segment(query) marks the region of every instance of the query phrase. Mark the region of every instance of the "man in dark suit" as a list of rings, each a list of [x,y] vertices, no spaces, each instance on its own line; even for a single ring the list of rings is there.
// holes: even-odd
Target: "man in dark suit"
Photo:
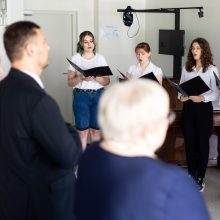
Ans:
[[[81,153],[81,143],[77,133],[72,127],[68,126],[64,122],[56,102],[44,91],[40,76],[42,71],[48,64],[48,57],[49,47],[43,34],[38,25],[34,23],[26,21],[20,21],[8,26],[4,34],[4,44],[8,57],[11,62],[11,68],[7,77],[0,82],[0,220],[73,220],[74,216],[74,174],[73,169]]]

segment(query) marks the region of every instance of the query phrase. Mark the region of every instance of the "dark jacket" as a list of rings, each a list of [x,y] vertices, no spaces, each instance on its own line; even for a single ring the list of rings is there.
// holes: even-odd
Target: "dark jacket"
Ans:
[[[12,68],[6,78],[0,82],[0,220],[7,220],[68,220],[73,219],[74,186],[75,179],[73,169],[81,153],[81,143],[77,132],[73,129],[69,129],[65,124],[58,107],[54,100],[39,86],[35,80],[26,74],[18,70]]]
[[[176,166],[162,162],[162,161],[144,156],[136,156],[132,157],[122,156],[103,150],[98,142],[92,144],[86,149],[81,158],[79,164],[78,176],[76,186],[76,212],[77,220],[211,220],[203,197],[194,181],[182,170]]]

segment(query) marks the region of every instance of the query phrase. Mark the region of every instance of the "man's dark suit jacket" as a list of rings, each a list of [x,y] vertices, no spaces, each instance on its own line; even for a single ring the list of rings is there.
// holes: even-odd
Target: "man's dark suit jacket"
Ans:
[[[33,78],[22,72],[12,68],[6,78],[0,82],[0,220],[68,220],[73,219],[74,199],[74,175],[73,168],[76,163],[81,153],[81,143],[77,132],[73,129],[68,129],[64,122],[57,105],[53,99],[49,96],[44,91]]]

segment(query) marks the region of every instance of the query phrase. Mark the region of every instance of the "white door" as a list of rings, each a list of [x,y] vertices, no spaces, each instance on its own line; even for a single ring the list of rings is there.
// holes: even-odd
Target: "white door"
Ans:
[[[57,102],[61,110],[63,116],[66,121],[71,122],[73,121],[72,106],[72,88],[68,87],[67,82],[67,74],[63,74],[67,72],[68,64],[66,58],[70,58],[76,51],[77,36],[76,29],[76,12],[65,12],[43,11],[30,11],[25,13],[25,20],[29,20],[34,22],[40,25],[47,39],[48,43],[50,47],[49,60],[49,65],[43,72],[41,76],[45,89]]]

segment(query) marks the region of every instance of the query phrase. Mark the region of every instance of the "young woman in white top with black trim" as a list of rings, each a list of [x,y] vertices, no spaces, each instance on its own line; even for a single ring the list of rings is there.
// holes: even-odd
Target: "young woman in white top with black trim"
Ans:
[[[110,79],[108,76],[94,77],[86,77],[79,73],[70,65],[68,72],[68,85],[73,87],[73,109],[75,120],[76,127],[79,132],[82,143],[83,149],[85,149],[87,145],[87,139],[89,134],[90,134],[92,142],[100,140],[100,133],[99,126],[97,120],[97,112],[98,102],[104,88],[104,86],[110,83]],[[83,31],[79,37],[79,41],[77,45],[77,52],[71,59],[71,61],[78,65],[82,69],[88,69],[101,66],[107,66],[107,63],[105,59],[102,55],[95,52],[96,45],[94,35],[89,31]]]
[[[188,169],[188,173],[195,179],[199,186],[199,190],[203,191],[205,186],[204,181],[207,166],[208,162],[209,150],[209,138],[210,138],[213,126],[213,109],[212,102],[218,98],[218,91],[215,80],[214,73],[218,74],[218,70],[213,64],[213,58],[209,44],[205,39],[201,38],[197,38],[192,41],[188,54],[186,63],[181,75],[180,84],[193,78],[199,75],[205,83],[209,86],[210,90],[200,95],[196,96],[191,96],[187,97],[179,94],[179,99],[183,102],[182,119],[182,126],[185,143],[186,151],[186,156]]]
[[[156,77],[160,84],[162,85],[162,81],[163,75],[161,68],[155,65],[150,61],[151,51],[149,44],[145,42],[142,42],[138,44],[137,45],[135,48],[135,52],[138,63],[129,67],[128,71],[126,75],[129,79],[136,79],[142,77],[142,76],[152,72]]]

